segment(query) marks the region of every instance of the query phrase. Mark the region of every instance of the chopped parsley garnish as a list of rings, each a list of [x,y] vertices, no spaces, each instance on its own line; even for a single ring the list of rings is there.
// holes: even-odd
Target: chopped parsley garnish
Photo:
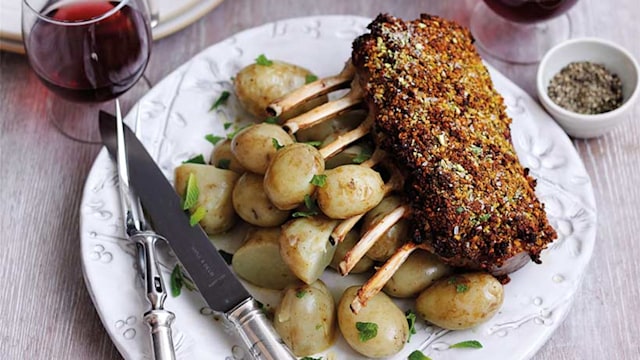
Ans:
[[[322,141],[310,141],[306,142],[303,142],[306,144],[312,146],[316,148],[318,148],[322,145]]]
[[[261,54],[255,59],[256,63],[256,64],[264,66],[271,66],[273,63],[274,62],[270,60],[263,54]]]
[[[272,124],[277,124],[279,120],[278,117],[274,116],[268,116],[264,121],[265,123]]]
[[[190,291],[195,291],[196,289],[195,285],[190,278],[187,277],[182,270],[181,266],[177,263],[172,272],[170,277],[170,281],[171,293],[173,297],[179,296],[183,287]]]
[[[359,338],[361,342],[365,342],[374,338],[377,336],[378,324],[371,322],[356,322],[355,326],[359,333]]]
[[[308,194],[307,193],[304,197],[304,202],[305,206],[307,209],[307,211],[298,211],[293,213],[292,216],[293,218],[304,217],[314,216],[318,214],[319,210],[317,205],[313,198]]]
[[[483,348],[482,344],[479,341],[475,340],[467,340],[469,341],[465,341],[454,344],[449,346],[449,348],[472,348],[476,349]]]
[[[459,206],[456,210],[456,213],[460,214],[460,213],[464,212],[465,208],[463,206]]]
[[[469,287],[466,283],[459,281],[462,279],[456,276],[453,276],[448,279],[447,283],[450,285],[455,285],[455,288],[457,293],[461,293],[466,292],[469,288]],[[463,277],[462,280],[466,280]]]
[[[196,178],[194,174],[190,173],[187,180],[186,188],[184,193],[183,210],[188,210],[195,206],[197,202],[199,195],[199,190]]]
[[[308,84],[317,80],[318,80],[318,77],[316,75],[312,74],[307,74],[305,77],[305,84]]]
[[[409,342],[412,335],[417,333],[416,332],[415,326],[416,318],[416,314],[410,309],[405,312],[405,315],[408,323],[409,331],[409,335],[407,341],[408,342]]]
[[[300,299],[301,298],[302,298],[306,295],[307,291],[303,289],[296,291],[296,297]]]
[[[365,151],[363,151],[352,159],[352,162],[356,164],[360,164],[370,159],[371,155],[371,154]]]
[[[480,215],[478,219],[479,219],[480,222],[484,222],[488,220],[492,216],[489,214],[482,214],[484,215]]]
[[[313,175],[312,180],[311,178],[310,183],[318,187],[323,187],[326,183],[327,176],[323,174],[319,175]]]
[[[191,214],[190,218],[189,219],[191,227],[195,226],[206,216],[207,212],[206,208],[205,208],[201,206],[197,208]]]
[[[209,110],[210,111],[212,111],[216,109],[220,106],[226,103],[230,95],[230,92],[225,90],[225,91],[222,92],[215,102],[214,102]]]
[[[205,139],[208,141],[213,145],[215,145],[220,141],[224,139],[224,137],[218,136],[211,134],[207,134],[206,136],[205,134]]]
[[[231,160],[229,159],[220,159],[216,165],[216,167],[220,168],[221,169],[227,169],[227,171],[230,167]]]
[[[415,350],[409,355],[407,359],[410,360],[431,360],[431,358],[425,355],[420,351],[419,350]]]
[[[280,144],[278,140],[276,138],[272,138],[272,142],[273,146],[276,150],[279,150],[284,147],[284,146]]]
[[[206,164],[204,157],[202,154],[200,154],[182,162],[185,164],[187,163],[198,164]]]

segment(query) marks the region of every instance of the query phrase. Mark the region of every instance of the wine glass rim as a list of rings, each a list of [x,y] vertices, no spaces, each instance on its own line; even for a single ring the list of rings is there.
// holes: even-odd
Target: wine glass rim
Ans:
[[[52,17],[43,14],[43,10],[50,8],[48,7],[41,10],[37,10],[33,8],[31,4],[32,0],[23,0],[23,4],[29,8],[38,18],[44,21],[58,25],[67,26],[79,26],[86,25],[98,22],[107,18],[111,16],[118,11],[128,3],[131,1],[129,0],[124,0],[118,1],[118,4],[116,6],[104,13],[99,16],[84,20],[76,21],[68,21],[56,19]],[[63,2],[71,4],[79,2],[78,0],[68,0]],[[106,0],[103,2],[112,2]]]

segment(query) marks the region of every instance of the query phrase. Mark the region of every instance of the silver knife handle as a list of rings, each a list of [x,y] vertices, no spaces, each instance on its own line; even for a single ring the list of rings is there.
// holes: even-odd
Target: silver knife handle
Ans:
[[[255,300],[250,297],[226,314],[227,318],[234,326],[238,331],[243,341],[251,353],[254,359],[261,360],[278,360],[297,359],[291,352],[271,325]]]
[[[153,350],[155,360],[175,360],[175,352],[173,344],[171,328],[171,324],[175,318],[174,314],[172,312],[165,310],[151,310],[145,314],[144,319],[151,329],[151,333]]]

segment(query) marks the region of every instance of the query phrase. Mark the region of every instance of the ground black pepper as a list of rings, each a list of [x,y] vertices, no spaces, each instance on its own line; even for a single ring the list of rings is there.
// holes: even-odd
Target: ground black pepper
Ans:
[[[547,92],[552,101],[564,108],[571,111],[584,114],[597,114],[607,112],[618,108],[622,103],[622,84],[620,78],[615,74],[606,69],[603,65],[586,61],[581,62],[573,62],[566,66],[552,78],[548,87]]]

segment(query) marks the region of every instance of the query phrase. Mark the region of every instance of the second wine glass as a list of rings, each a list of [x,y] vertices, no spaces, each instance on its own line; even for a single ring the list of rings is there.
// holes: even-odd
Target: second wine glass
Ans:
[[[485,0],[478,3],[472,15],[470,29],[480,48],[495,57],[508,62],[525,64],[538,62],[549,49],[558,43],[568,39],[572,31],[570,18],[565,14],[578,0]]]
[[[105,1],[101,0],[23,0],[23,17],[22,26],[24,46],[31,66],[39,78],[48,89],[67,101],[87,103],[99,103],[115,99],[130,89],[142,76],[149,60],[152,42],[149,15],[147,4],[142,0]],[[66,133],[64,119],[53,117],[54,125],[70,138],[80,140],[77,136]]]

